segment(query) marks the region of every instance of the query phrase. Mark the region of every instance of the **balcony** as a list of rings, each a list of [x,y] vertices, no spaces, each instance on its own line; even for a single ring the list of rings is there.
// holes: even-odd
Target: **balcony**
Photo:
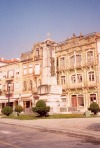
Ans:
[[[14,90],[10,89],[8,90],[10,91],[4,90],[4,92],[5,96],[9,98],[13,96]]]
[[[68,65],[68,69],[73,70],[74,68],[74,64],[70,65]]]
[[[73,84],[69,85],[69,88],[72,89],[76,89],[75,85],[76,86],[75,84],[71,85]]]
[[[96,59],[92,60],[89,60],[85,62],[85,66],[89,67],[87,66],[93,66],[97,65],[97,61],[94,60]]]
[[[6,77],[6,81],[13,81],[14,77],[15,76],[8,76],[10,77]]]
[[[57,67],[57,72],[65,71],[67,69],[64,67]]]
[[[75,66],[75,68],[81,68],[82,66],[81,61],[80,63],[76,63]]]
[[[88,87],[96,87],[97,86],[96,82],[90,82],[86,85],[88,85]]]
[[[83,84],[82,83],[79,83],[75,84],[70,84],[69,87],[71,89],[79,89],[83,87]]]
[[[97,83],[94,81],[90,82],[92,81],[88,82],[85,82],[84,84],[84,88],[88,88],[91,87],[89,88],[96,87],[97,87]]]

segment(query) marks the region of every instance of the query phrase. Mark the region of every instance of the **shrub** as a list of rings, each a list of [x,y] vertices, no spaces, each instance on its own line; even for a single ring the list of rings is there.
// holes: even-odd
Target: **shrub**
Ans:
[[[18,104],[15,108],[15,113],[16,111],[18,116],[20,112],[21,113],[23,111],[23,107],[19,105]]]
[[[13,108],[9,106],[7,106],[3,108],[1,112],[5,115],[8,116],[13,113]]]
[[[100,110],[99,105],[95,102],[93,102],[89,105],[91,106],[87,109],[94,113],[95,116]]]
[[[50,111],[50,107],[48,106],[46,106],[46,104],[43,100],[39,100],[38,102],[37,100],[36,107],[33,107],[32,110],[33,112],[38,113],[41,117],[46,116],[49,111]]]

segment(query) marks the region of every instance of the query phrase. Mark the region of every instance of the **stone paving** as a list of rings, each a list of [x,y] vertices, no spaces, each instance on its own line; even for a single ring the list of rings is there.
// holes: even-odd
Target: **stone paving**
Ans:
[[[76,137],[81,137],[93,139],[100,141],[100,117],[96,118],[82,118],[60,119],[45,119],[29,120],[22,120],[10,119],[0,118],[0,123],[8,124],[12,125],[11,124],[19,126],[23,126],[31,128],[43,130],[44,131],[53,132],[65,134]]]

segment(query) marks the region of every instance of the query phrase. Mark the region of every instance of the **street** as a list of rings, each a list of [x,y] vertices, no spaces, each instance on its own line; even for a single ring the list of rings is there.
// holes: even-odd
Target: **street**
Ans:
[[[68,136],[68,135],[63,134],[59,134],[55,133],[45,132],[38,130],[33,129],[26,127],[19,126],[13,125],[1,124],[0,122],[0,148],[36,148],[70,148],[85,148],[83,147],[90,148],[99,148],[100,146],[100,142],[92,141],[91,141],[87,139],[82,139]]]

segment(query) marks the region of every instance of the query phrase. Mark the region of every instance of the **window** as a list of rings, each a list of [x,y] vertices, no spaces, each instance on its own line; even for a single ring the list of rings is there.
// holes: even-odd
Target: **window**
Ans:
[[[27,89],[32,90],[32,80],[30,80],[29,83],[29,88]]]
[[[76,63],[79,64],[81,63],[81,56],[82,55],[78,54],[76,56]]]
[[[38,57],[39,55],[39,48],[36,48],[35,56]]]
[[[87,62],[95,60],[92,58],[94,58],[93,55],[93,51],[88,51],[87,54]]]
[[[61,76],[61,85],[65,85],[66,81],[65,80],[65,76]]]
[[[19,71],[16,71],[16,78],[19,78]]]
[[[7,86],[7,91],[11,92],[14,91],[14,83],[8,83]]]
[[[28,64],[28,73],[31,74],[33,73],[33,68],[31,63],[29,66]]]
[[[71,76],[71,83],[82,83],[82,74],[75,74]]]
[[[61,57],[60,60],[60,69],[65,69],[65,57]]]
[[[78,95],[78,106],[84,106],[84,99],[83,95]]]
[[[9,70],[8,73],[8,78],[13,78],[14,76],[14,70]]]
[[[29,67],[29,74],[32,74],[33,70],[33,68],[31,67]]]
[[[27,69],[23,69],[23,74],[26,75],[27,73]]]
[[[7,72],[5,70],[3,73],[3,78],[6,78],[7,76]]]
[[[80,83],[82,82],[82,74],[77,74],[77,82]]]
[[[84,106],[84,96],[80,94],[78,95],[72,95],[71,97],[72,107],[79,107]]]
[[[2,79],[2,71],[0,71],[0,79]]]
[[[74,66],[75,60],[75,56],[74,55],[70,57],[70,66]]]
[[[19,71],[15,73],[17,74],[15,75],[19,75]]]
[[[72,83],[76,83],[76,76],[74,75],[71,76],[71,81]]]
[[[94,72],[92,71],[88,73],[89,79],[89,81],[94,81],[95,80],[94,77]]]
[[[96,94],[90,94],[90,104],[92,102],[96,102]]]
[[[37,75],[41,74],[40,73],[40,64],[35,64],[34,70],[34,74]]]
[[[27,65],[23,65],[23,75],[26,75],[27,73]]]

